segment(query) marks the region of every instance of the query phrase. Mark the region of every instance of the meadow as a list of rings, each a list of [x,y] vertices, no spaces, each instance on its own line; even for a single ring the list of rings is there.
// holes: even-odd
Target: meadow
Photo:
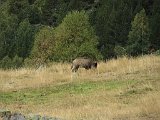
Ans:
[[[135,58],[129,58],[125,57],[116,59],[109,60],[106,62],[98,62],[98,66],[97,70],[86,70],[82,68],[76,73],[72,73],[70,68],[72,64],[64,63],[53,63],[47,67],[42,68],[38,69],[28,68],[23,68],[15,70],[0,70],[0,109],[7,109],[13,111],[22,113],[27,115],[31,113],[36,114],[59,117],[68,120],[160,120],[160,56],[149,55]]]

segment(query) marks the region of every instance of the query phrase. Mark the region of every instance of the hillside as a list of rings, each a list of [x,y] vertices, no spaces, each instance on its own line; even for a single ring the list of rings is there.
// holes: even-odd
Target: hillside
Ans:
[[[160,30],[160,0],[18,0],[1,0],[0,3],[0,66],[1,69],[9,69],[20,68],[23,66],[37,66],[51,62],[69,62],[78,57],[87,57],[98,60],[113,59],[111,58],[120,57],[126,55],[136,57],[140,55],[145,55],[155,53],[160,54],[160,36],[159,38]]]
[[[98,70],[91,70],[87,71],[81,68],[76,74],[71,72],[70,68],[70,64],[62,64],[58,63],[53,64],[48,67],[35,70],[36,69],[23,68],[16,70],[0,70],[0,108],[22,113],[25,114],[30,114],[30,113],[43,115],[54,116],[68,120],[123,120],[160,120],[160,56],[151,55],[135,58],[127,58],[125,57],[117,59],[113,59],[106,62],[98,62]]]

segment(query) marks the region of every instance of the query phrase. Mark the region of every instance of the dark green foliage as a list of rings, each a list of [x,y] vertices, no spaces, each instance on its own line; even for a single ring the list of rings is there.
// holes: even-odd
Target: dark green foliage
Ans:
[[[10,57],[6,56],[0,61],[0,68],[3,69],[15,69],[19,68],[23,66],[23,58],[19,57],[16,55],[12,60]]]
[[[26,19],[20,23],[18,29],[17,29],[15,37],[16,44],[15,48],[16,46],[16,54],[21,57],[25,58],[29,56],[31,49],[33,45],[34,39],[34,33],[35,31],[33,26],[31,26],[31,25],[27,19]]]
[[[25,0],[19,0],[21,1],[13,0],[9,0],[8,10],[9,14],[13,14],[17,16],[19,20],[19,22],[23,21],[24,19],[28,18],[31,24],[37,24],[41,22],[41,13],[37,6],[33,5],[30,5],[32,2],[31,1]],[[30,4],[29,2],[30,2],[31,2]]]
[[[150,33],[149,26],[148,17],[147,17],[144,9],[139,12],[141,13],[137,13],[135,17],[133,23],[132,21],[132,26],[131,31],[130,31],[128,36],[129,40],[128,47],[127,45],[128,49],[127,50],[129,55],[138,56],[136,55],[142,54],[146,54],[148,52],[149,48],[149,41]]]
[[[34,6],[30,6],[30,10],[29,8],[30,11],[28,17],[30,23],[33,24],[37,24],[41,23],[41,18],[42,20],[41,16],[41,13],[39,9],[37,8],[39,7]]]
[[[55,7],[56,9],[56,4],[57,0],[45,0],[44,3],[45,4],[41,7],[42,15],[42,20],[43,24],[48,25],[55,25],[56,19],[58,19],[54,16],[51,15],[56,11]]]
[[[13,15],[8,15],[4,10],[4,12],[0,12],[0,17],[1,15],[0,20],[0,60],[5,56],[13,57],[15,52],[15,40],[14,42],[15,32],[18,25],[17,21],[17,17]]]
[[[23,65],[23,58],[19,57],[17,55],[13,58],[12,63],[12,68],[16,69],[22,67]]]
[[[37,0],[28,0],[29,4],[31,5]]]
[[[93,9],[97,2],[96,2],[93,0],[36,0],[34,3],[34,4],[39,10],[41,14],[41,23],[45,25],[54,26],[54,27],[60,24],[67,13],[73,10],[78,10],[78,11],[82,10],[91,11]]]
[[[150,40],[151,38],[151,44],[154,48],[154,49],[158,50],[156,49],[160,49],[160,0],[154,0],[152,12],[152,16],[150,17],[150,21],[151,35]]]
[[[83,10],[91,10],[92,8],[92,6],[93,8],[96,1],[94,0],[70,0],[68,4],[68,9],[71,10],[80,10],[78,11]]]
[[[33,63],[33,58],[37,58],[43,60],[39,63],[53,60],[58,61],[69,61],[73,59],[78,56],[86,56],[97,59],[105,59],[120,56],[126,54],[125,51],[127,49],[128,54],[135,56],[144,54],[154,52],[160,49],[160,0],[1,0],[0,5],[0,60],[7,56],[13,60],[16,55],[25,59],[26,63]],[[53,41],[56,41],[53,46],[48,46],[49,49],[52,48],[52,52],[47,53],[45,50],[41,49],[37,49],[40,45],[36,46],[35,44],[33,48],[34,41],[41,41],[42,43],[51,38],[46,36],[44,41],[42,40],[43,36],[35,38],[35,35],[41,36],[38,32],[43,26],[51,26],[44,34],[41,32],[42,36],[45,34],[51,36],[50,32],[55,35],[52,36]],[[145,14],[135,20],[138,15],[144,7]],[[82,15],[80,11],[83,11],[86,15]],[[141,22],[140,18],[144,18],[143,22]],[[73,15],[74,11],[79,11]],[[34,52],[36,48],[39,52]],[[56,29],[55,33],[51,30]],[[36,56],[33,57],[33,52]]]
[[[22,20],[28,17],[29,15],[30,9],[29,5],[28,0],[8,0],[9,2],[8,9],[9,13],[16,15],[18,15],[16,16],[20,19],[18,20]]]
[[[101,2],[101,6],[98,8],[96,12],[95,25],[97,33],[100,38],[100,41],[99,48],[104,57],[105,58],[109,58],[115,56],[114,49],[115,46],[118,45],[122,46],[126,46],[127,42],[127,37],[129,32],[131,20],[134,14],[133,5],[132,7],[133,2],[126,0],[119,0],[115,1],[111,0],[102,0]]]
[[[12,62],[11,58],[10,58],[7,56],[5,56],[0,62],[0,68],[7,69],[12,68]]]

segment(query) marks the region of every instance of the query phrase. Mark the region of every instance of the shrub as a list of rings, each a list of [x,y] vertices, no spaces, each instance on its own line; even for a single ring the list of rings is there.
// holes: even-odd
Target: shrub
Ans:
[[[89,22],[89,18],[87,14],[85,11],[77,12],[79,11],[74,11],[67,14],[67,15],[62,22],[55,30],[55,38],[56,42],[55,51],[54,60],[59,61],[69,61],[77,57],[84,56],[93,58],[97,59],[101,56],[97,49],[98,42],[98,38],[95,34],[93,27],[91,26]]]
[[[48,62],[46,61],[50,61],[52,59],[54,44],[55,41],[54,36],[54,29],[50,27],[45,27],[43,28],[36,34],[35,39],[34,45],[32,51],[31,50],[31,54],[30,58],[33,59],[29,62],[32,62],[34,65],[34,63],[38,65],[44,64]]]

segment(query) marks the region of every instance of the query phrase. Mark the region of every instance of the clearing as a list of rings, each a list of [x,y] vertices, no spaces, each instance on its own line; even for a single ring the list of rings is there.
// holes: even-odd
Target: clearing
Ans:
[[[111,60],[105,63],[101,61],[98,65],[98,70],[91,70],[87,71],[83,69],[80,69],[77,74],[72,74],[70,68],[70,64],[63,64],[57,63],[53,64],[46,68],[42,68],[37,70],[34,69],[24,68],[16,70],[0,70],[0,109],[8,109],[15,112],[19,112],[27,115],[31,113],[36,114],[59,117],[60,118],[64,118],[66,120],[160,120],[160,56],[149,55],[137,58],[127,58],[125,57]]]

